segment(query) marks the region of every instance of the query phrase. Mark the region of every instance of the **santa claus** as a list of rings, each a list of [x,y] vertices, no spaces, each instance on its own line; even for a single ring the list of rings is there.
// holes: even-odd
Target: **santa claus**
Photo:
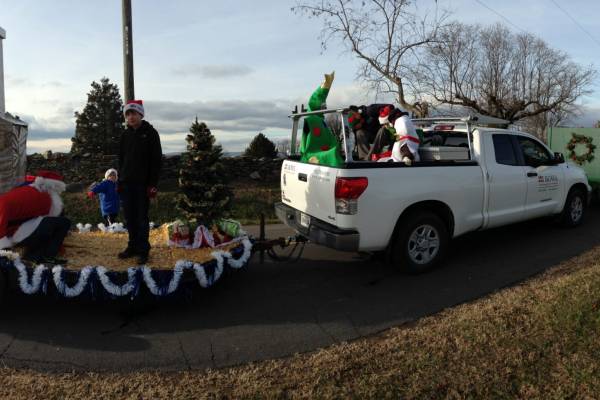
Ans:
[[[10,248],[18,244],[25,247],[26,251],[23,258],[38,262],[48,262],[56,256],[70,227],[70,221],[66,218],[62,217],[63,205],[60,194],[65,191],[66,186],[59,174],[49,171],[39,171],[32,182],[19,186],[0,196],[0,249]]]

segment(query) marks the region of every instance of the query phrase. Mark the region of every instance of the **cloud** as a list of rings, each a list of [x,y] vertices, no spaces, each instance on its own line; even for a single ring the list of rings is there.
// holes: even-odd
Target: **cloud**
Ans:
[[[248,75],[252,73],[253,69],[244,65],[210,65],[188,64],[173,69],[173,72],[177,75],[184,76],[199,76],[208,79],[221,79],[235,77],[240,77]]]
[[[66,88],[68,85],[62,82],[54,80],[52,81],[39,83],[31,80],[31,79],[18,76],[10,75],[6,75],[6,87],[20,87],[33,88],[37,87],[53,89]]]
[[[196,101],[189,102],[157,101],[148,100],[145,102],[146,118],[160,133],[164,153],[185,151],[186,144],[185,138],[195,118],[206,123],[219,144],[227,151],[241,151],[245,149],[254,136],[261,132],[274,141],[290,137],[292,123],[288,116],[295,105],[306,104],[312,88],[308,88],[306,96],[296,98],[256,100]],[[64,151],[65,147],[70,148],[70,140],[75,130],[75,123],[73,115],[74,104],[57,102],[46,105],[53,108],[53,113],[48,116],[21,115],[21,118],[29,123],[29,139],[36,142],[35,149],[56,144],[57,148],[50,147],[40,150]],[[331,109],[354,104],[369,103],[369,91],[357,85],[336,86],[327,100]],[[53,142],[62,138],[68,142]]]
[[[41,85],[44,86],[52,88],[62,88],[67,86],[67,85],[61,82],[57,81],[52,81],[48,82]]]
[[[36,116],[28,114],[23,114],[19,115],[22,120],[28,123],[30,132],[68,132],[69,137],[74,133],[75,127],[75,123],[73,113],[73,109],[69,107],[58,107],[53,115],[36,117]]]
[[[41,153],[47,150],[51,150],[54,152],[66,152],[70,151],[71,145],[71,140],[63,138],[64,139],[52,139],[32,140],[28,139],[27,144],[27,154],[37,153]]]
[[[199,101],[186,103],[182,102],[148,101],[145,104],[147,119],[160,130],[167,133],[187,131],[196,117],[201,121],[206,123],[211,130],[220,130],[233,132],[242,131],[259,132],[268,128],[289,128],[289,121],[287,116],[290,112],[289,102],[283,101],[235,101],[225,101],[205,102]]]

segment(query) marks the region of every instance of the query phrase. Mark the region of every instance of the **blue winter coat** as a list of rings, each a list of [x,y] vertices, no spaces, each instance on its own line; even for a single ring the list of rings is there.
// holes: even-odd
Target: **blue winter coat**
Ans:
[[[120,206],[120,202],[119,195],[117,191],[117,183],[107,179],[92,187],[91,191],[99,195],[100,202],[100,206],[102,215],[104,216],[112,214],[118,214]]]

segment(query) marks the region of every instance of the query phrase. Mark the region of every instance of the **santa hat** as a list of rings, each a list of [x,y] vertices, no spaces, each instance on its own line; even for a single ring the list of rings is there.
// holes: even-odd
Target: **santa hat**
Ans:
[[[382,125],[388,122],[389,122],[389,116],[392,109],[390,106],[386,106],[382,108],[379,113],[379,123]]]
[[[64,180],[63,176],[58,173],[53,171],[43,170],[39,170],[35,173],[36,177],[41,177],[47,179],[59,181],[64,181]]]
[[[111,168],[105,172],[105,179],[108,179],[110,175],[114,174],[116,178],[117,177],[118,177],[117,169]]]
[[[15,243],[19,243],[32,234],[45,216],[59,216],[63,210],[63,204],[60,195],[66,188],[61,175],[52,171],[38,171],[32,184],[15,188],[3,195],[0,199],[0,248],[12,247]]]
[[[144,110],[143,101],[141,100],[128,100],[122,112],[126,115],[127,111],[132,110],[138,113],[143,117],[144,117]]]
[[[66,190],[66,185],[61,175],[54,171],[40,170],[36,172],[36,177],[31,186],[37,189],[38,191],[50,194],[52,202],[52,207],[50,211],[50,216],[56,216],[60,214],[63,208],[62,200],[60,194]]]

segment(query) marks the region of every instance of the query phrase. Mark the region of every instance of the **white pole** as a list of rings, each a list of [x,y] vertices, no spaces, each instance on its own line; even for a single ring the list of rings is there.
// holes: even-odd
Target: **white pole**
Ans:
[[[3,63],[3,41],[6,37],[6,31],[0,27],[0,118],[4,117],[6,109],[5,106],[4,78]]]

